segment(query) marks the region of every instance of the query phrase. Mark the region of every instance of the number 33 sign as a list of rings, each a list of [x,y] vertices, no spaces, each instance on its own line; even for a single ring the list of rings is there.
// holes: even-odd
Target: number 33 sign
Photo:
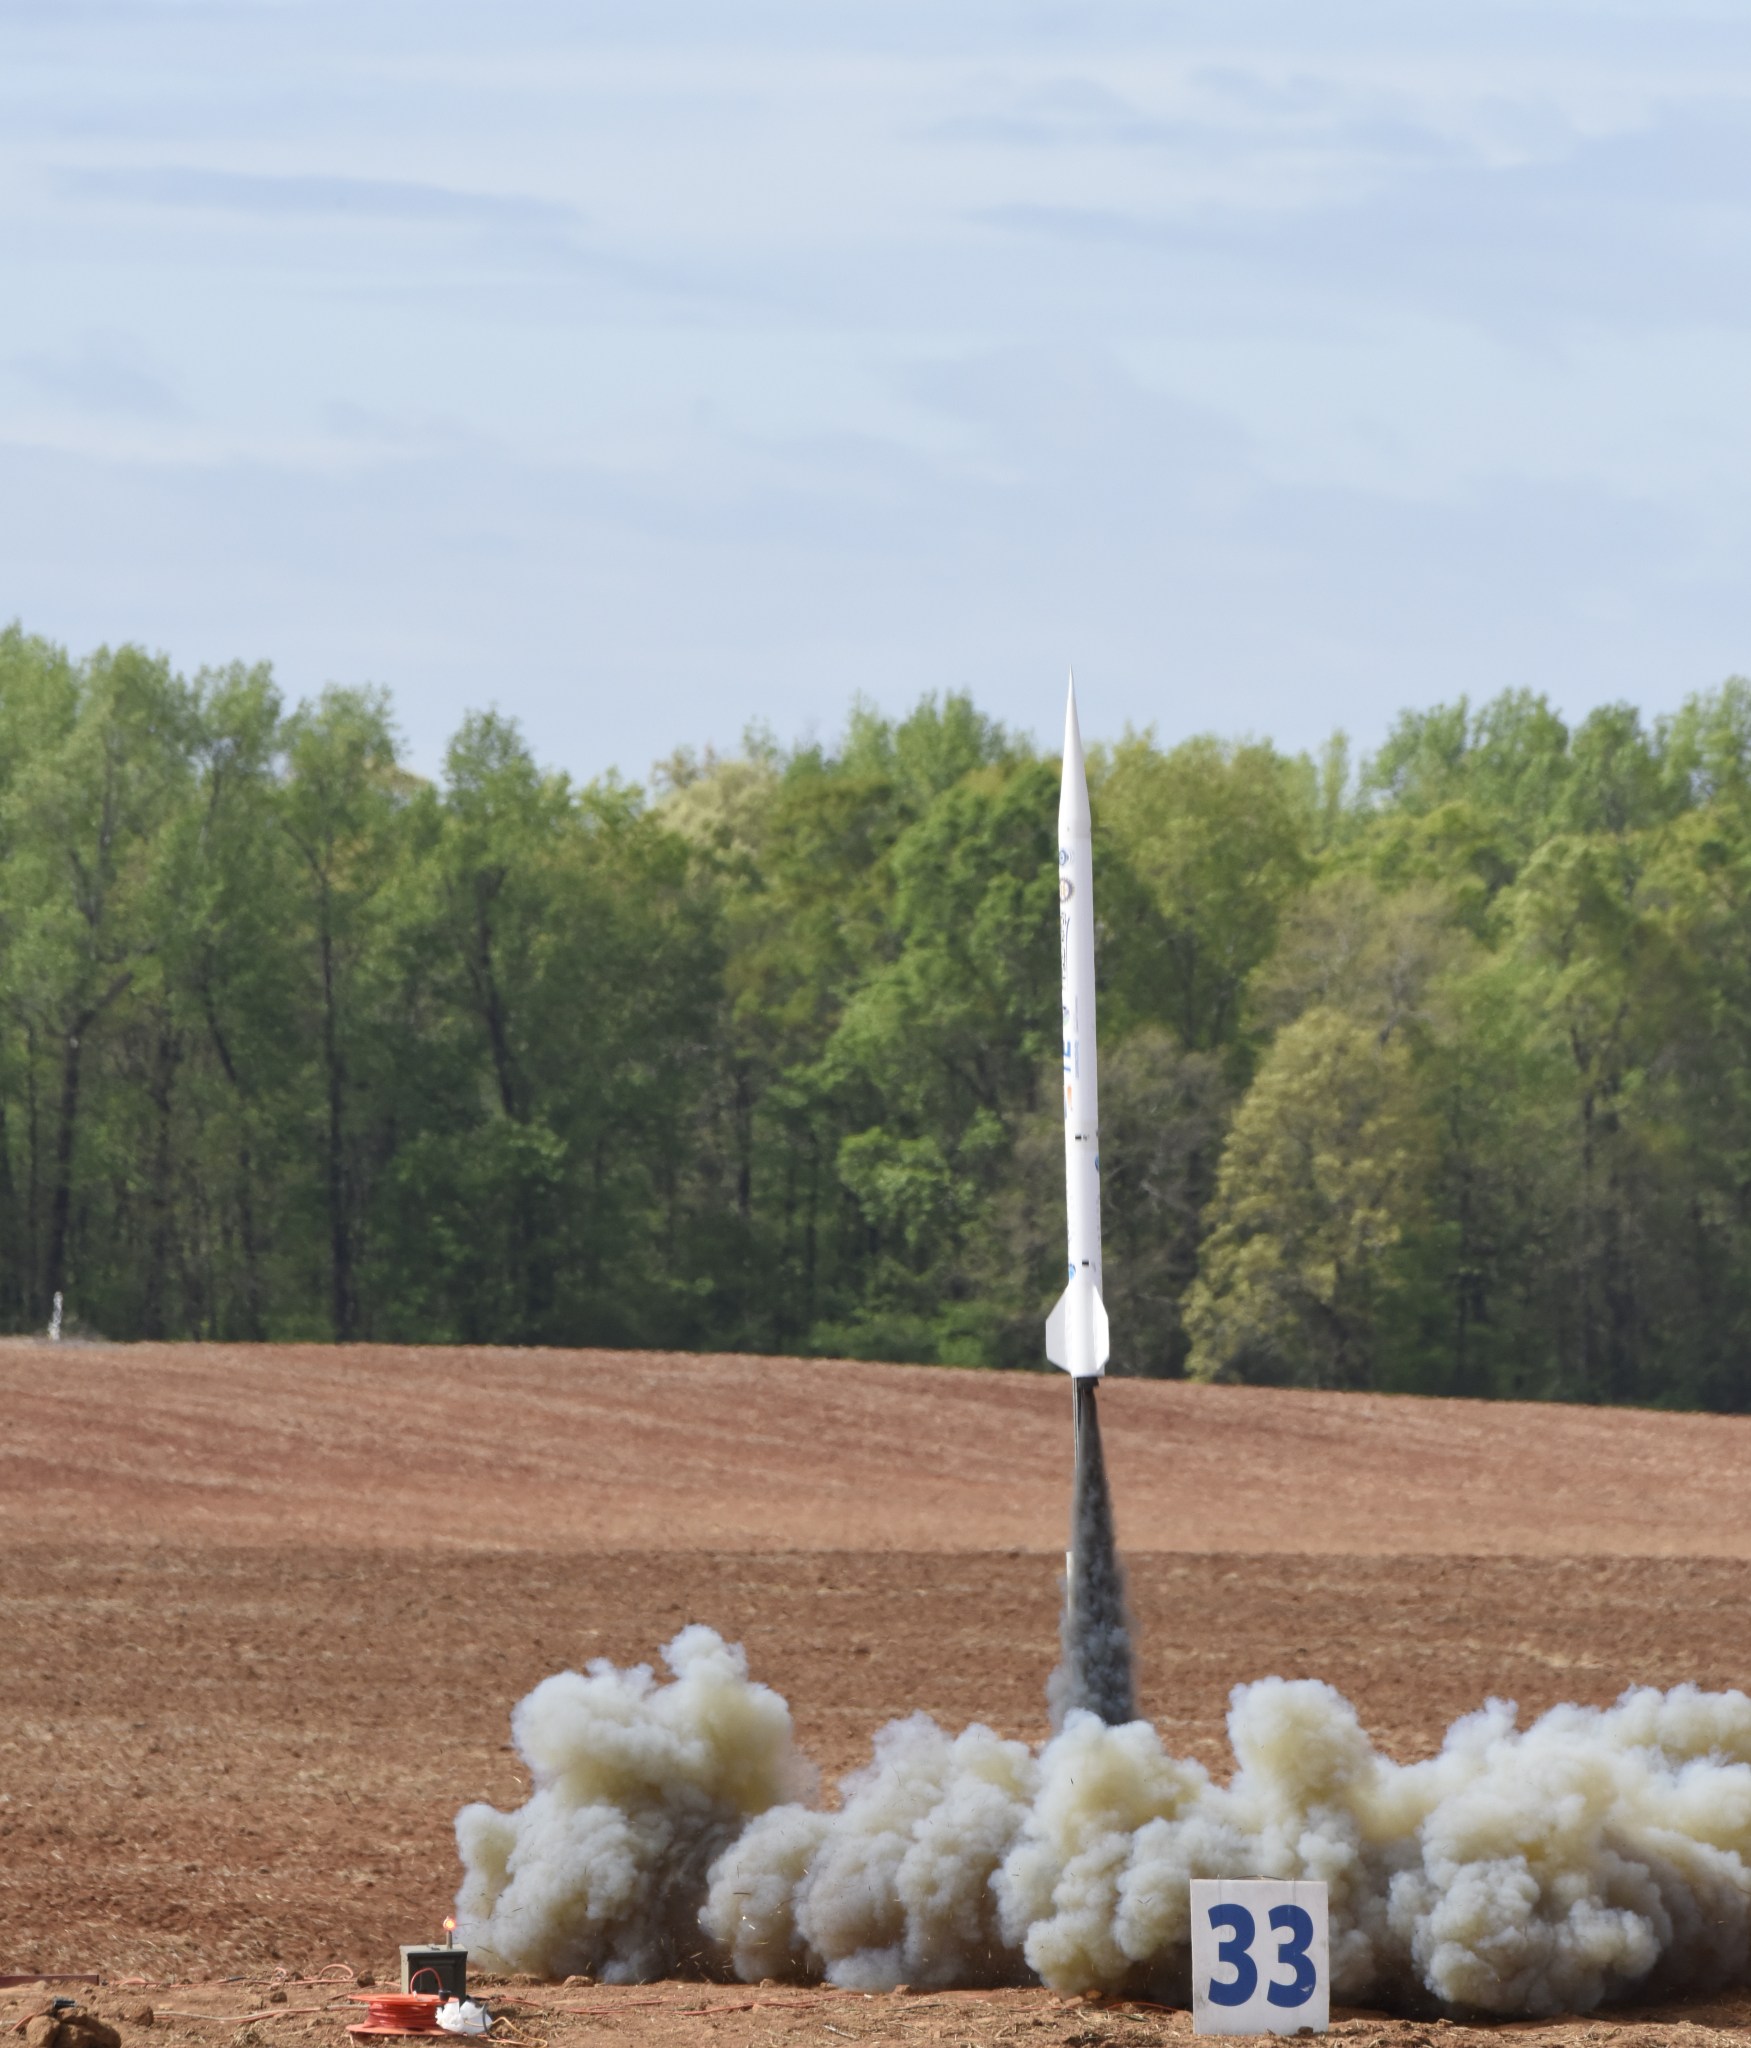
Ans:
[[[1329,2022],[1329,1956],[1327,1895],[1324,1883],[1262,1880],[1193,1880],[1191,1898],[1194,2032],[1201,2034],[1295,2033],[1303,2029],[1325,2031]]]

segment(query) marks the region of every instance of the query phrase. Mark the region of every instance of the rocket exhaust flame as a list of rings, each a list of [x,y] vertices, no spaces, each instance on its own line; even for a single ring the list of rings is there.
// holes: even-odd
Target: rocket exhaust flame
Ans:
[[[1061,1662],[1047,1686],[1053,1726],[1061,1729],[1071,1710],[1084,1709],[1111,1726],[1135,1719],[1131,1634],[1100,1435],[1095,1379],[1075,1380],[1075,1470],[1072,1509],[1072,1535],[1061,1624]]]

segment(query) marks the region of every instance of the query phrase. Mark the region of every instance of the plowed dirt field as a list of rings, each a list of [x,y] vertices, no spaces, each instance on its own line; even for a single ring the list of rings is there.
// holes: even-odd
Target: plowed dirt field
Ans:
[[[690,1619],[744,1640],[755,1672],[790,1697],[803,1741],[831,1776],[864,1759],[875,1727],[910,1709],[1041,1736],[1067,1511],[1069,1396],[1063,1380],[834,1363],[476,1350],[0,1345],[0,1971],[102,1972],[113,1984],[86,1997],[113,2016],[155,2003],[158,2030],[228,2045],[237,2026],[342,2039],[336,1989],[304,1987],[245,2023],[275,1979],[392,1972],[395,1944],[433,1936],[457,1880],[449,1822],[464,1799],[520,1797],[508,1709],[541,1675],[593,1655],[644,1661]],[[1487,1696],[1605,1703],[1631,1682],[1747,1684],[1751,1425],[1738,1420],[1111,1382],[1101,1407],[1140,1637],[1142,1703],[1175,1746],[1220,1765],[1228,1689],[1267,1672],[1326,1677],[1350,1695],[1383,1747],[1409,1757]],[[522,1987],[521,2041],[1063,2040],[1088,2047],[1189,2030],[1186,2015],[1139,2008],[1069,2008],[1046,1991],[931,2000],[672,1986],[637,1994]],[[1531,2030],[1539,2037],[1681,2040],[1751,2020],[1751,2005],[1728,2004]],[[1341,2031],[1410,2048],[1430,2031],[1353,2014]],[[45,2000],[24,1988],[0,1995],[0,2028]]]

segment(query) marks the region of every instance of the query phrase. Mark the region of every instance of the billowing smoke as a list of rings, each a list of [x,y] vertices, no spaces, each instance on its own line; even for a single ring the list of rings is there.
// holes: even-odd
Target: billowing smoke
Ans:
[[[509,1815],[480,1802],[459,1812],[455,1830],[466,1875],[457,1900],[457,1918],[481,1949],[495,1950],[515,1967],[550,1976],[585,1973],[620,1983],[712,1970],[718,1953],[700,1930],[699,1911],[711,1866],[754,1816],[813,1794],[816,1775],[795,1749],[788,1705],[776,1692],[748,1680],[745,1653],[705,1627],[684,1629],[663,1652],[674,1681],[658,1685],[648,1666],[620,1671],[604,1661],[545,1679],[513,1710],[512,1739],[533,1780],[529,1799]]]
[[[673,1683],[600,1664],[547,1680],[518,1707],[512,1727],[535,1789],[515,1813],[467,1807],[456,1824],[466,1875],[458,1901],[460,1935],[484,1960],[549,1974],[586,1970],[620,1981],[681,1971],[883,1988],[1041,1981],[1055,1988],[1188,1998],[1190,1878],[1227,1875],[1319,1879],[1329,1886],[1335,1999],[1407,2010],[1539,2016],[1677,1988],[1698,1993],[1744,1979],[1751,1960],[1751,1703],[1742,1692],[1632,1690],[1610,1709],[1559,1707],[1523,1730],[1500,1701],[1458,1722],[1435,1757],[1401,1766],[1374,1750],[1349,1703],[1322,1682],[1269,1679],[1235,1690],[1228,1721],[1235,1765],[1229,1783],[1167,1753],[1148,1722],[1112,1726],[1078,1707],[1040,1751],[975,1726],[953,1737],[921,1715],[887,1727],[831,1812],[809,1805],[785,1702],[748,1678],[741,1652],[696,1626],[665,1652]]]
[[[1069,1712],[1078,1708],[1091,1712],[1112,1726],[1135,1718],[1130,1625],[1100,1435],[1094,1379],[1073,1381],[1075,1404],[1075,1462],[1072,1508],[1072,1537],[1061,1626],[1061,1663],[1047,1684],[1053,1727],[1061,1728]]]

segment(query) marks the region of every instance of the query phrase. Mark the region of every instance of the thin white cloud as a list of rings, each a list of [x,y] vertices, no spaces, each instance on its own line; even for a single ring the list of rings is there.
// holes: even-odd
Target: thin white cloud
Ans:
[[[28,351],[11,356],[7,364],[12,373],[45,398],[84,414],[125,416],[146,421],[177,421],[189,410],[182,395],[137,337],[112,329],[78,335],[67,347],[52,351]]]
[[[131,206],[226,213],[261,218],[348,219],[509,229],[564,229],[580,225],[579,211],[570,205],[526,194],[460,190],[418,181],[311,173],[267,174],[176,163],[69,166],[55,173],[57,189],[73,199]]]

